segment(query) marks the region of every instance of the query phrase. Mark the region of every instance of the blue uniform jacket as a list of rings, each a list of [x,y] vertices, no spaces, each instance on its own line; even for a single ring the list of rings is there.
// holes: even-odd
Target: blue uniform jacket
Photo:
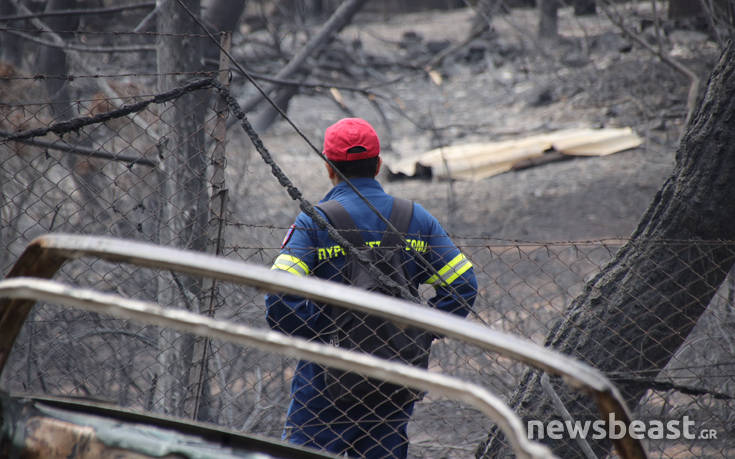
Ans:
[[[406,274],[416,287],[421,282],[435,287],[436,295],[428,301],[429,306],[465,317],[476,296],[477,286],[471,263],[455,246],[437,220],[419,204],[415,204],[406,240],[410,247],[406,253],[418,252],[429,261],[439,275],[426,270],[414,255],[407,257]],[[341,269],[344,265],[345,253],[339,245],[302,211],[285,237],[282,249],[272,268],[286,271],[298,276],[314,275],[318,277],[342,282]],[[328,316],[322,312],[324,306],[297,296],[270,294],[266,296],[267,323],[275,330],[313,340],[326,342],[326,336],[320,335],[330,324]],[[322,367],[312,362],[300,361],[292,382],[292,404],[289,410],[289,419],[293,418],[298,408],[308,407],[311,413],[320,413],[330,402],[323,394],[325,387]],[[380,241],[386,225],[346,183],[342,182],[329,191],[321,202],[336,199],[351,215],[368,246]],[[358,178],[350,180],[362,194],[387,218],[390,214],[393,200],[374,179]],[[304,416],[303,422],[308,422],[311,416]]]

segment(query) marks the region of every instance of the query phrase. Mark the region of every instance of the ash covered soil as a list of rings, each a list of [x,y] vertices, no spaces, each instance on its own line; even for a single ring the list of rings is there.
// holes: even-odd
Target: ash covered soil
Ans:
[[[326,91],[297,95],[290,103],[287,114],[313,144],[320,148],[325,127],[344,116],[359,116],[371,121],[381,138],[385,165],[442,145],[510,139],[558,129],[581,127],[631,127],[644,141],[640,147],[604,157],[577,158],[495,176],[475,182],[427,180],[390,181],[384,173],[379,178],[388,192],[417,201],[438,217],[451,235],[530,241],[563,241],[627,237],[672,169],[679,138],[683,130],[689,81],[621,32],[602,14],[590,17],[574,17],[570,8],[560,9],[558,42],[541,42],[536,39],[537,11],[523,8],[491,19],[493,32],[448,55],[437,69],[442,77],[439,85],[425,72],[405,68],[428,60],[437,47],[457,45],[468,36],[473,20],[472,10],[434,11],[385,17],[361,15],[341,34],[340,41],[365,63],[355,74],[368,75],[353,86],[362,86],[382,80],[392,83],[374,86],[380,111],[362,95],[340,90],[346,111]],[[299,210],[247,142],[239,133],[230,143],[230,181],[235,192],[233,216],[237,222],[275,226],[268,239],[280,243],[281,229],[289,226]],[[322,162],[287,122],[277,121],[262,137],[267,148],[306,198],[315,204],[330,187]],[[703,85],[718,55],[717,45],[704,34],[669,27],[660,39],[665,53],[695,70],[702,78]],[[623,10],[628,25],[646,39],[657,43],[654,28],[639,29],[653,14],[643,3]],[[245,89],[240,94],[244,100],[251,90]]]
[[[364,77],[353,84],[361,87],[382,80],[392,83],[374,87],[382,114],[365,96],[341,90],[345,111],[326,92],[297,95],[289,104],[288,115],[310,141],[320,149],[325,128],[343,116],[359,116],[368,119],[380,134],[385,165],[442,145],[503,140],[565,128],[630,126],[644,141],[640,147],[604,157],[575,158],[472,182],[428,180],[389,181],[385,173],[379,178],[389,193],[415,200],[431,211],[458,242],[474,237],[497,241],[555,242],[628,237],[674,165],[676,149],[683,130],[689,81],[625,36],[603,16],[575,18],[569,8],[560,10],[560,41],[540,44],[535,38],[538,19],[537,11],[520,9],[492,19],[492,33],[449,55],[437,69],[443,78],[439,85],[423,71],[406,69],[408,64],[426,63],[437,43],[459,44],[467,37],[473,22],[473,11],[465,9],[408,14],[386,18],[362,16],[341,34],[340,42],[347,50],[358,39],[361,47],[352,51],[366,64],[351,71]],[[248,227],[228,232],[227,240],[255,251],[239,251],[240,257],[268,265],[299,210],[240,132],[232,131],[228,168],[232,218]],[[413,457],[469,457],[491,427],[482,415],[448,401],[419,404],[410,429]],[[322,161],[287,122],[279,121],[261,136],[265,144],[283,170],[310,202],[315,203],[331,188]],[[482,267],[488,292],[482,292],[483,307],[492,326],[542,342],[547,331],[546,323],[558,314],[552,307],[529,305],[531,320],[512,315],[518,307],[512,293],[505,294],[498,280],[507,267],[502,260]],[[719,53],[716,44],[700,34],[671,28],[661,42],[665,53],[695,70],[704,82]],[[461,374],[507,396],[518,382],[518,368],[493,360],[471,375]],[[550,265],[536,266],[514,266],[512,272],[533,288],[543,288]],[[443,370],[451,374],[463,367],[448,356],[464,355],[449,344],[432,349],[442,353]],[[652,17],[652,11],[640,3],[624,12],[632,28]],[[246,100],[253,90],[240,88],[240,100]],[[648,39],[655,37],[651,28],[638,32]]]

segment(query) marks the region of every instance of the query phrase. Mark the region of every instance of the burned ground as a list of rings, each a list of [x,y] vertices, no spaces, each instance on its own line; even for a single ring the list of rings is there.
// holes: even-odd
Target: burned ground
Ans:
[[[570,11],[562,10],[559,44],[544,46],[532,39],[536,15],[534,10],[520,10],[493,19],[494,34],[473,42],[445,59],[440,69],[444,77],[440,86],[419,70],[384,88],[375,89],[386,97],[382,102],[387,124],[364,97],[342,92],[347,113],[326,95],[298,95],[289,105],[289,115],[318,147],[324,128],[336,119],[353,114],[370,120],[383,138],[385,163],[442,145],[504,139],[569,127],[631,127],[645,140],[641,147],[607,157],[582,158],[509,173],[476,182],[384,181],[387,191],[417,200],[441,219],[451,233],[505,239],[540,240],[572,240],[627,236],[673,165],[673,160],[686,111],[687,79],[631,42],[603,17],[572,17]],[[385,22],[355,25],[344,33],[362,40],[362,48],[379,56],[406,52],[398,45],[408,32],[423,44],[445,39],[453,43],[463,38],[473,17],[468,9],[455,12],[419,13],[392,18]],[[231,163],[250,172],[236,185],[254,199],[235,213],[252,222],[254,207],[265,206],[262,220],[287,227],[298,209],[271,181],[248,146],[231,148]],[[311,200],[318,200],[329,187],[320,160],[288,125],[281,120],[264,137],[265,143],[286,171]],[[697,33],[692,40],[670,43],[680,55],[699,57],[690,63],[704,76],[718,54],[715,45]],[[381,77],[389,81],[395,69],[383,69]],[[405,107],[401,112],[391,109],[390,105]]]

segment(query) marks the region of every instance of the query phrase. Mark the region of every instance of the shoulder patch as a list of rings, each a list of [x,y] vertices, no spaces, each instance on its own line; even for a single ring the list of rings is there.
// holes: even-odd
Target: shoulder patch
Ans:
[[[286,234],[283,240],[281,245],[281,249],[283,249],[287,244],[292,236],[295,229],[295,224],[294,224],[292,225],[291,225]]]

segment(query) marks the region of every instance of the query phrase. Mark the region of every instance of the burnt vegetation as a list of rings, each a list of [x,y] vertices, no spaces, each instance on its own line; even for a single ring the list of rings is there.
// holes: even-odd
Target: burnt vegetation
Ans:
[[[462,1],[256,0],[172,0],[157,8],[154,2],[94,0],[0,1],[0,136],[5,137],[117,110],[204,78],[217,78],[228,87],[283,171],[310,201],[316,202],[328,187],[321,162],[305,139],[318,146],[323,128],[344,115],[366,117],[379,129],[386,164],[443,145],[504,139],[571,127],[631,127],[645,140],[641,147],[608,157],[569,159],[473,182],[410,180],[383,181],[390,192],[418,201],[438,217],[475,265],[481,289],[474,319],[519,334],[585,360],[619,383],[638,419],[675,419],[689,412],[700,427],[718,430],[717,441],[646,441],[646,447],[664,457],[732,456],[735,332],[732,227],[734,116],[732,1],[492,0]],[[268,265],[299,208],[257,156],[249,138],[210,86],[123,116],[12,141],[0,139],[0,266],[5,274],[30,239],[47,231],[105,234],[177,246]],[[269,354],[42,304],[31,313],[3,375],[3,388],[105,399],[129,407],[168,413],[279,437],[293,362]],[[261,292],[140,269],[79,260],[64,267],[63,280],[265,327]],[[434,368],[488,385],[527,419],[559,418],[536,373],[460,343],[443,341],[431,351]],[[506,447],[488,422],[470,408],[430,397],[418,407],[411,429],[411,454],[418,457],[493,457]],[[574,418],[591,419],[595,411],[581,395],[569,393],[551,380]],[[574,441],[551,444],[564,458],[583,455]],[[592,449],[602,457],[611,445],[591,442]]]

